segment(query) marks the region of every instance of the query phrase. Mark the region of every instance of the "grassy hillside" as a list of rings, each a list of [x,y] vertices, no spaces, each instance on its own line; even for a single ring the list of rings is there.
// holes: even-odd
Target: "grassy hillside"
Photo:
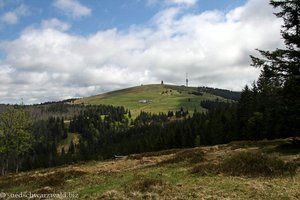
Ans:
[[[68,133],[68,134],[67,138],[64,139],[59,142],[57,150],[58,153],[61,153],[63,147],[65,151],[66,152],[67,152],[71,143],[72,140],[73,144],[76,144],[76,146],[79,142],[79,134],[77,133]]]
[[[0,195],[23,192],[40,193],[51,193],[70,192],[82,199],[244,199],[299,199],[300,193],[300,175],[299,170],[295,172],[295,166],[300,165],[300,150],[292,147],[288,139],[284,140],[253,142],[235,142],[230,144],[188,149],[176,149],[128,156],[119,160],[95,161],[67,166],[21,173],[0,178]],[[246,155],[246,159],[242,159],[242,155]],[[294,165],[286,165],[287,161]]]
[[[80,103],[88,104],[97,105],[101,104],[119,106],[123,106],[126,108],[130,109],[133,115],[137,115],[141,110],[148,112],[157,113],[161,112],[176,111],[182,107],[186,110],[193,111],[195,108],[199,111],[203,110],[200,105],[200,100],[212,100],[221,99],[226,100],[222,98],[222,97],[210,94],[211,93],[204,92],[202,96],[198,96],[191,93],[197,88],[180,86],[162,85],[142,85],[144,86],[139,86],[111,92],[103,94],[85,98],[75,101],[76,104],[82,104]],[[144,100],[147,102],[142,102]]]

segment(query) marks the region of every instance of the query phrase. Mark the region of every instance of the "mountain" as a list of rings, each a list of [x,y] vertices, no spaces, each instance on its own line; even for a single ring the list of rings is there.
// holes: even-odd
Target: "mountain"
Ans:
[[[162,112],[166,113],[169,111],[176,111],[182,108],[185,110],[194,111],[195,108],[199,111],[203,111],[205,109],[200,106],[201,101],[227,101],[238,100],[240,93],[238,92],[233,92],[228,90],[224,90],[205,87],[189,87],[172,85],[156,84],[151,85],[143,85],[110,92],[103,94],[98,95],[80,99],[75,101],[75,104],[96,105],[102,104],[107,105],[119,106],[123,106],[131,111],[133,115],[137,115],[142,111],[154,113]]]

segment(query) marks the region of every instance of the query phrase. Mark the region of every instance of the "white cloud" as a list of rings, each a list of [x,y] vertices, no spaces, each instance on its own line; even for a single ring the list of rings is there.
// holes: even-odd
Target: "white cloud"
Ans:
[[[29,8],[25,5],[21,4],[23,5],[21,5],[15,9],[15,10],[4,13],[0,18],[1,21],[6,23],[9,24],[17,24],[19,21],[21,17],[26,16],[30,14]]]
[[[167,8],[159,13],[153,18],[149,27],[132,27],[128,32],[121,32],[116,29],[101,31],[85,37],[70,34],[66,32],[70,25],[56,19],[41,22],[40,28],[27,28],[18,39],[0,44],[0,49],[4,50],[7,56],[0,64],[0,98],[2,102],[18,102],[23,97],[25,102],[29,103],[61,99],[77,96],[86,96],[114,89],[149,83],[159,83],[163,79],[165,83],[184,84],[186,71],[189,73],[190,84],[196,86],[202,85],[237,90],[243,88],[245,84],[250,83],[258,77],[258,70],[250,66],[250,55],[256,54],[255,49],[271,50],[283,45],[280,35],[281,20],[272,15],[273,10],[268,4],[268,0],[251,0],[246,4],[227,13],[216,11],[209,11],[197,14],[186,14],[179,8]],[[251,12],[260,15],[255,17],[251,17]],[[255,12],[261,9],[265,12]]]
[[[0,0],[0,8],[3,8],[4,7],[6,3],[5,0]]]
[[[188,7],[193,6],[197,4],[198,0],[162,0],[164,1],[156,0],[147,0],[147,5],[151,6],[157,4],[159,4],[169,6],[171,5],[186,6]]]
[[[86,16],[90,15],[91,13],[91,9],[87,7],[82,5],[78,0],[55,0],[54,5],[57,8],[65,12],[69,15],[75,18]]]
[[[4,14],[1,18],[1,20],[9,24],[14,24],[18,23],[19,18],[18,17],[16,14],[17,13],[12,12],[8,12]]]
[[[53,18],[49,20],[43,20],[42,22],[42,26],[41,24],[42,29],[56,29],[61,31],[65,31],[69,30],[70,26],[71,28],[70,24],[64,22],[59,20],[60,19]]]
[[[166,0],[166,3],[171,4],[176,4],[181,5],[192,6],[196,4],[198,0]]]

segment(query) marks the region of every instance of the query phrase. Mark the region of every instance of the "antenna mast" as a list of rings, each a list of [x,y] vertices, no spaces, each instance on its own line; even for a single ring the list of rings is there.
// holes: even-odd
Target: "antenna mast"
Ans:
[[[188,87],[188,73],[186,73],[186,87]]]

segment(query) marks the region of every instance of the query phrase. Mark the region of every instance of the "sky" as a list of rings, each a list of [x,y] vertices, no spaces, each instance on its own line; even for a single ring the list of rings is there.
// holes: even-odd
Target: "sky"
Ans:
[[[184,85],[187,72],[190,86],[205,86],[221,88],[232,90],[241,90],[246,84],[250,85],[253,81],[257,80],[260,70],[252,67],[249,55],[260,56],[255,49],[273,50],[284,46],[280,34],[280,28],[282,21],[273,15],[274,11],[267,0],[90,0],[0,0],[0,103],[23,103],[30,104],[95,95],[109,91],[144,84],[159,84],[162,80],[167,84]]]

